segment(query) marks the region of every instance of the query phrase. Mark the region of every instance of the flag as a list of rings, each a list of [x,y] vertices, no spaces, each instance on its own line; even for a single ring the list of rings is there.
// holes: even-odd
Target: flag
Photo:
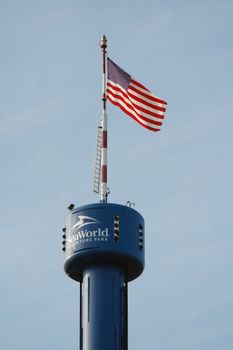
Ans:
[[[144,127],[154,132],[159,131],[162,125],[166,109],[167,102],[153,95],[148,89],[138,82],[127,73],[109,58],[107,58],[107,98],[110,102],[118,107],[129,116]]]

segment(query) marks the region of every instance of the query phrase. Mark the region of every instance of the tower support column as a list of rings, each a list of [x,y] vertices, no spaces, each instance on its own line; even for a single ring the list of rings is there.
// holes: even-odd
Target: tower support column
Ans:
[[[68,276],[80,283],[80,350],[127,350],[128,344],[128,328],[127,287],[129,282],[137,278],[143,272],[144,266],[144,219],[138,212],[127,206],[111,203],[101,202],[78,207],[68,208],[63,238],[64,268]]]
[[[81,350],[127,350],[127,285],[125,282],[124,274],[117,266],[100,264],[90,266],[85,269],[83,275],[81,303],[80,307],[82,310],[81,331]]]

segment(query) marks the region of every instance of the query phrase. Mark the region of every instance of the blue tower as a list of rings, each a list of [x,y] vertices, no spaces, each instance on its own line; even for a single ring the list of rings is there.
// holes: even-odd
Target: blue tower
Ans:
[[[144,221],[142,216],[135,210],[127,206],[108,203],[99,203],[76,207],[70,206],[67,214],[63,237],[64,269],[68,276],[80,283],[80,350],[128,350],[128,298],[127,294],[128,283],[138,277],[144,269]]]
[[[101,43],[103,62],[103,91],[102,100],[103,106],[100,126],[98,127],[96,163],[94,181],[94,191],[100,194],[100,203],[86,205],[81,207],[69,206],[63,233],[64,268],[67,275],[80,283],[80,350],[128,350],[128,282],[135,280],[144,270],[144,242],[145,226],[143,217],[135,210],[131,206],[107,203],[107,199],[109,192],[107,185],[107,125],[106,102],[106,54],[107,40],[103,34]]]

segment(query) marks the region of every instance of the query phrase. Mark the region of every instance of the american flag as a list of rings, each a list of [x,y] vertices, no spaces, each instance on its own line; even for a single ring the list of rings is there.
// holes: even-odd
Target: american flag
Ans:
[[[160,130],[165,114],[167,102],[153,95],[148,89],[138,82],[127,73],[109,58],[107,58],[107,97],[109,101],[120,108],[124,112],[144,127],[155,132]]]

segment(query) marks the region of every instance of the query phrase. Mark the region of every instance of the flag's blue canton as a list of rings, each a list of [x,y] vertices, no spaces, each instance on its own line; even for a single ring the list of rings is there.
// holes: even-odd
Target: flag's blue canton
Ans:
[[[127,92],[130,81],[130,75],[121,68],[109,58],[108,59],[108,79],[115,83],[121,85]]]

